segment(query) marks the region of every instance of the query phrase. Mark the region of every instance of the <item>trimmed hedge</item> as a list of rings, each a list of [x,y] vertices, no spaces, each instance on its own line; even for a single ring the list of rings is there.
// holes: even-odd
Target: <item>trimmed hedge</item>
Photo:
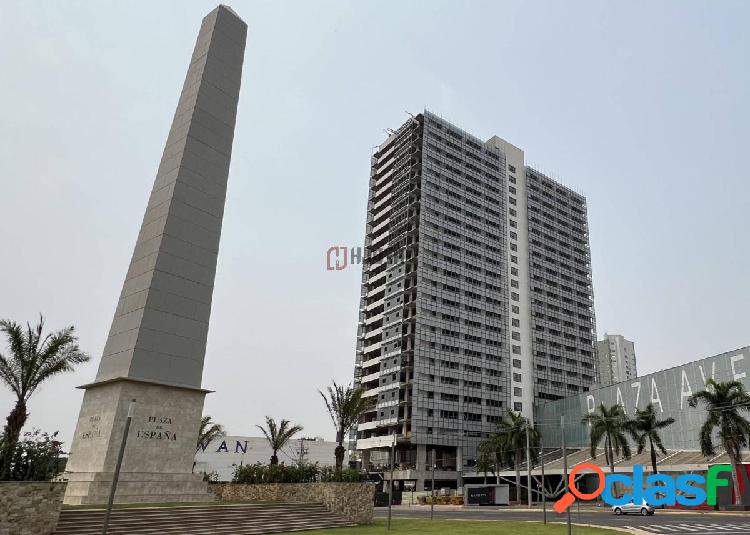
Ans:
[[[232,483],[251,484],[284,483],[340,482],[361,482],[366,480],[366,475],[352,469],[345,469],[339,472],[332,467],[320,467],[316,464],[292,465],[265,465],[259,463],[252,465],[237,466]]]
[[[435,496],[435,505],[463,505],[463,496]],[[432,501],[432,496],[420,496],[417,498],[419,505],[431,505]]]

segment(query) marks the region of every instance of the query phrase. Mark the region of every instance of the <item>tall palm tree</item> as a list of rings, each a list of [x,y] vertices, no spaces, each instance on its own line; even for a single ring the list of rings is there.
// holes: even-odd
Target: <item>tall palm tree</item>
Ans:
[[[538,457],[537,447],[539,443],[539,434],[531,425],[527,418],[508,409],[507,414],[508,419],[503,419],[498,426],[498,432],[502,437],[503,444],[508,456],[510,456],[515,467],[516,477],[517,501],[521,502],[521,474],[520,476],[521,465],[524,461],[535,462]],[[530,452],[531,459],[526,459],[527,429],[529,434]]]
[[[292,425],[288,420],[282,419],[278,425],[273,418],[266,416],[266,427],[256,425],[263,433],[269,444],[273,452],[269,464],[274,465],[278,464],[278,459],[277,454],[280,449],[284,447],[291,438],[297,433],[303,430],[303,427],[299,425]]]
[[[738,476],[743,478],[745,488],[748,488],[747,474],[741,464],[741,450],[748,445],[748,438],[750,434],[750,422],[741,414],[750,410],[750,396],[740,381],[716,382],[713,378],[705,381],[706,389],[695,393],[687,401],[692,408],[697,407],[699,403],[705,405],[707,416],[706,420],[700,430],[699,439],[702,454],[707,457],[716,455],[713,440],[713,432],[718,429],[718,437],[735,470],[732,475],[735,496],[742,499],[743,504],[748,503],[748,498],[740,494],[740,488]]]
[[[44,319],[41,315],[39,323],[34,327],[27,323],[26,329],[11,320],[0,320],[0,330],[6,335],[9,351],[8,355],[0,354],[0,382],[4,383],[15,395],[16,403],[7,418],[3,433],[4,458],[9,459],[11,452],[18,442],[21,431],[28,418],[27,404],[30,397],[42,383],[59,374],[73,371],[76,364],[88,362],[90,357],[79,348],[73,326],[43,336]],[[0,468],[0,479],[6,476],[9,467],[6,461]]]
[[[201,449],[205,450],[209,443],[215,439],[223,437],[226,435],[223,425],[213,422],[212,417],[208,415],[204,415],[201,419],[198,435],[196,450],[197,451]]]
[[[612,473],[614,473],[614,467],[615,455],[622,455],[626,459],[631,458],[631,451],[625,434],[630,426],[627,416],[620,405],[606,406],[602,402],[596,411],[584,417],[581,422],[590,424],[590,452],[592,457],[596,459],[597,449],[603,438],[604,442],[605,459]]]
[[[491,455],[491,459],[494,465],[494,471],[496,479],[496,484],[500,484],[500,472],[503,465],[508,464],[508,451],[505,445],[506,437],[502,432],[495,432],[481,442],[479,445],[480,456],[485,452]]]
[[[484,477],[484,484],[487,484],[487,473],[490,471],[494,471],[495,467],[496,457],[494,449],[494,445],[488,438],[480,443],[477,450],[476,469],[479,472],[483,473]]]
[[[319,392],[324,401],[336,431],[336,440],[338,445],[335,449],[335,465],[337,472],[342,470],[345,451],[343,443],[347,435],[367,409],[367,400],[362,397],[364,389],[340,385],[333,381],[331,386],[327,387],[327,395],[321,391]]]
[[[655,411],[653,404],[649,403],[644,410],[636,410],[635,418],[629,421],[628,430],[637,446],[637,454],[641,454],[644,450],[647,444],[649,445],[653,474],[658,473],[657,466],[656,448],[660,450],[665,456],[667,451],[662,442],[659,431],[667,427],[675,422],[675,418],[669,417],[663,420],[659,420]]]

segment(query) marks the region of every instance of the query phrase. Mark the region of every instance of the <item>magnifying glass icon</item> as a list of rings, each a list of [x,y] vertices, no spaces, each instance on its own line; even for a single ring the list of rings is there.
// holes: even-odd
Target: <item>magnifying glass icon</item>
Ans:
[[[553,507],[557,513],[563,513],[569,506],[573,504],[576,498],[584,501],[593,500],[603,492],[605,485],[605,475],[599,466],[589,463],[581,463],[573,468],[568,476],[568,491],[555,503]],[[581,471],[590,471],[596,473],[599,479],[599,484],[595,491],[591,493],[584,493],[577,488],[575,482],[575,478]]]

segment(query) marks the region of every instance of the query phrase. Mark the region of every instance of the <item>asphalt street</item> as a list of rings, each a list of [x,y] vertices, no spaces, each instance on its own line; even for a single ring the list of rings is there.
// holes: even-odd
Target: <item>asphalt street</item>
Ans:
[[[649,533],[678,535],[683,534],[701,535],[736,534],[750,534],[750,513],[690,513],[657,511],[653,516],[628,515],[616,516],[606,511],[581,510],[579,514],[574,505],[570,519],[574,523],[639,529]],[[542,511],[528,511],[503,508],[478,507],[455,510],[441,510],[435,507],[435,518],[446,519],[495,520],[542,521]],[[392,513],[394,518],[422,518],[430,516],[430,506],[415,506],[413,507],[395,507]],[[550,509],[547,514],[548,522],[566,522],[566,514],[559,515]],[[387,508],[376,508],[375,515],[380,518],[387,517]],[[575,534],[575,525],[572,532]]]

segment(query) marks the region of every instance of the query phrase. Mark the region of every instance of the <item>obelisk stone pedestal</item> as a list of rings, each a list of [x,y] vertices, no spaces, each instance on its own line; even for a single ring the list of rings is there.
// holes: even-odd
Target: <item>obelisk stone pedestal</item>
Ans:
[[[212,499],[201,476],[192,473],[198,430],[206,392],[201,385],[213,289],[240,86],[247,26],[229,7],[219,6],[204,18],[111,327],[95,382],[87,385],[65,474],[69,482],[64,502],[71,504],[106,503],[131,398],[137,400],[126,448],[116,498],[116,503],[200,501]]]

